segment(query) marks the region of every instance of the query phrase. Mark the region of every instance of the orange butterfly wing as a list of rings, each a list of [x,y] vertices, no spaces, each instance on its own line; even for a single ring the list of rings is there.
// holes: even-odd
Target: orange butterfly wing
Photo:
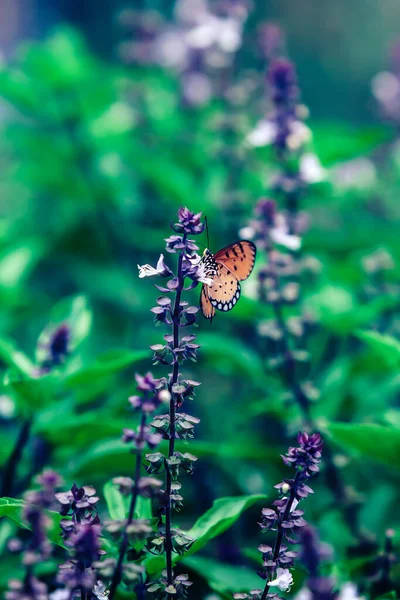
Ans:
[[[215,315],[215,309],[226,312],[232,309],[239,299],[241,292],[240,281],[247,279],[252,271],[255,263],[256,247],[252,242],[246,241],[238,241],[218,251],[214,256],[208,251],[209,260],[213,263],[210,267],[210,272],[206,274],[213,279],[213,284],[210,286],[203,284],[201,293],[200,302],[201,309],[205,318],[212,319]]]
[[[219,310],[224,311],[230,311],[239,299],[241,290],[239,281],[236,278],[229,270],[226,266],[220,263],[217,263],[217,274],[213,279],[213,285],[208,287],[208,291],[209,299],[212,305]]]
[[[239,281],[247,279],[252,271],[255,263],[256,249],[255,245],[249,241],[238,241],[222,249],[215,254],[214,258],[217,263],[222,263],[235,277]]]
[[[210,286],[203,284],[201,292],[200,301],[200,305],[203,316],[207,319],[212,319],[215,315],[215,309],[211,302],[209,298],[209,292]]]

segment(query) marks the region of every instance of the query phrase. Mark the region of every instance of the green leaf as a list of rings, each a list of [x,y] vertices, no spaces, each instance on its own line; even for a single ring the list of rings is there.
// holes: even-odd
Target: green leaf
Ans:
[[[149,353],[147,350],[143,351],[133,351],[122,349],[114,349],[97,357],[94,363],[69,375],[66,379],[67,385],[74,388],[90,383],[99,376],[107,376],[111,374],[115,374],[141,361],[149,358]]]
[[[45,252],[46,248],[42,240],[38,239],[31,239],[22,244],[18,244],[12,248],[9,248],[6,254],[0,255],[0,287],[9,288],[15,288],[26,278],[27,278]]]
[[[6,380],[5,387],[12,392],[18,405],[21,409],[29,414],[35,414],[40,409],[50,404],[55,398],[58,385],[57,377],[54,372],[35,379],[26,379],[20,380],[12,378]]]
[[[212,539],[220,535],[230,527],[238,520],[242,513],[256,503],[266,499],[266,495],[248,495],[250,496],[229,497],[221,498],[214,501],[212,507],[201,516],[186,534],[196,540],[190,549],[185,555],[186,557],[197,552],[203,547]],[[165,558],[161,556],[157,556],[146,559],[146,571],[151,575],[159,572],[164,568]],[[179,561],[181,557],[175,556],[174,561]]]
[[[221,534],[235,523],[242,513],[256,503],[265,500],[268,496],[261,494],[256,495],[233,497],[226,497],[215,500],[211,508],[199,518],[191,529],[189,530],[188,535],[196,540],[188,554],[193,554],[199,550],[211,539]]]
[[[367,344],[376,357],[380,359],[389,367],[395,367],[399,365],[400,361],[400,342],[392,336],[386,334],[386,336],[375,331],[361,331],[356,333],[357,337]]]
[[[327,284],[315,293],[310,295],[307,299],[307,305],[318,317],[322,324],[335,333],[339,335],[346,335],[353,333],[362,326],[366,325],[379,316],[384,311],[395,305],[393,298],[383,296],[374,298],[367,304],[359,304],[353,292],[348,289],[338,286]]]
[[[27,529],[31,529],[28,524],[23,520],[22,515],[23,508],[27,505],[24,500],[11,498],[0,498],[0,517],[7,517],[23,528]],[[58,513],[46,510],[45,513],[49,522],[48,535],[51,541],[64,548],[61,537],[60,520],[65,518]]]
[[[21,510],[25,505],[25,502],[21,499],[17,499],[4,497],[0,499],[0,518],[6,516],[11,518],[11,515],[15,514],[19,514]]]
[[[400,455],[400,430],[370,423],[353,424],[347,423],[332,423],[327,426],[327,431],[335,442],[347,450],[354,451],[365,459],[371,460],[383,463],[395,468],[398,467],[398,458]]]
[[[94,475],[111,476],[115,475],[115,466],[118,465],[118,474],[123,475],[131,475],[133,467],[133,459],[126,445],[121,440],[109,439],[98,442],[87,448],[85,452],[72,460],[69,466],[70,477],[83,478]],[[191,452],[196,455],[214,460],[231,458],[256,460],[262,462],[269,461],[276,457],[276,452],[271,448],[261,448],[253,444],[222,444],[199,441],[193,441],[190,446]],[[187,445],[183,442],[177,440],[176,451],[187,452]],[[167,442],[161,442],[161,450],[166,449]]]
[[[391,138],[391,130],[386,127],[377,126],[369,127],[361,127],[340,121],[334,122],[316,122],[312,124],[313,138],[313,145],[318,156],[324,165],[328,166],[340,161],[349,160],[363,154],[368,154],[375,148]]]
[[[0,360],[8,366],[13,368],[21,375],[29,377],[34,373],[34,365],[24,353],[16,349],[13,342],[10,340],[4,338],[0,340]]]
[[[198,335],[198,342],[201,346],[201,355],[212,361],[213,367],[226,374],[243,374],[255,381],[260,381],[260,386],[265,376],[265,372],[260,356],[249,347],[244,344],[240,339],[226,335],[222,336],[216,333],[202,333]]]
[[[139,495],[137,498],[136,503],[134,515],[136,519],[150,520],[153,518],[152,511],[152,504],[151,499]]]
[[[109,514],[111,519],[122,520],[126,518],[129,507],[129,503],[130,497],[122,495],[118,489],[119,488],[110,481],[105,484],[103,489],[106,502]]]
[[[232,594],[236,592],[247,592],[252,589],[260,588],[262,583],[255,570],[243,566],[223,564],[211,558],[200,556],[194,557],[185,557],[182,561],[184,565],[195,571],[208,582],[210,588],[219,593],[226,594]]]
[[[86,450],[87,451],[74,459],[69,466],[69,472],[72,477],[83,478],[94,473],[109,476],[115,475],[116,466],[118,466],[118,473],[122,475],[130,475],[133,469],[134,459],[126,444],[119,440],[111,439],[95,444]]]

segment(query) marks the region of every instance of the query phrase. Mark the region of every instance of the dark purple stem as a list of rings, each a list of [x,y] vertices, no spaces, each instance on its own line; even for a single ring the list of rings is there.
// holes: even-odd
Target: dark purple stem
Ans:
[[[277,527],[277,535],[274,546],[273,557],[273,561],[276,562],[279,556],[284,534],[284,529],[281,524],[286,521],[290,514],[294,500],[295,500],[296,496],[297,485],[299,481],[301,476],[301,472],[297,471],[290,493],[289,499],[287,504],[283,515],[279,521]],[[269,591],[268,580],[267,580],[261,599],[262,600],[266,600]],[[268,574],[268,579],[270,579],[271,574],[272,570]]]
[[[146,413],[142,412],[139,434],[137,441],[136,461],[135,468],[134,483],[132,487],[131,499],[130,504],[127,521],[124,529],[118,558],[110,586],[109,600],[113,600],[117,589],[121,579],[123,562],[128,546],[128,536],[127,529],[133,520],[135,507],[139,493],[139,483],[142,458],[142,442],[144,438],[144,433],[146,422]]]
[[[172,480],[172,475],[167,461],[165,461],[166,485],[165,529],[165,546],[166,556],[167,578],[168,585],[172,585],[173,578],[172,561],[172,538],[171,529],[172,521],[171,517],[172,511],[171,502]],[[170,418],[169,439],[168,458],[172,457],[174,453],[176,432],[175,428],[176,410],[174,394],[172,390],[173,386],[177,383],[179,374],[179,365],[178,358],[175,357],[172,376],[169,383],[169,390],[171,395],[169,414]],[[178,264],[178,286],[176,293],[174,307],[172,316],[173,326],[173,345],[174,349],[179,347],[179,333],[180,307],[181,297],[184,285],[184,278],[182,272],[182,268],[184,251],[179,255]],[[183,234],[183,244],[185,245],[187,234]]]

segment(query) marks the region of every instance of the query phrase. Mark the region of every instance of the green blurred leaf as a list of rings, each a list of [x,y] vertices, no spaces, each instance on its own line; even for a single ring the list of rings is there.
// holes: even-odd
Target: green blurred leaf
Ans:
[[[115,439],[109,439],[98,442],[87,448],[85,453],[72,459],[68,467],[71,476],[85,478],[94,474],[105,476],[114,476],[116,467],[118,464],[118,474],[125,475],[132,475],[134,460],[123,441]],[[217,461],[221,459],[244,459],[263,463],[276,457],[276,452],[274,448],[261,448],[257,445],[249,443],[234,444],[218,443],[199,441],[192,441],[189,450],[199,457],[205,457]],[[187,444],[177,439],[176,450],[182,452],[187,452]],[[161,442],[160,451],[167,450],[167,442]]]
[[[213,363],[213,368],[228,374],[242,374],[251,378],[251,380],[258,381],[261,386],[265,376],[265,372],[262,361],[258,353],[254,352],[251,348],[247,347],[240,338],[225,335],[223,336],[217,333],[205,333],[203,332],[198,335],[198,342],[201,346],[201,356],[204,356]]]
[[[388,141],[392,138],[393,134],[390,128],[382,126],[356,126],[342,121],[330,122],[325,122],[317,121],[312,123],[313,139],[313,144],[315,151],[324,166],[329,166],[337,162],[346,161],[359,156],[364,155],[369,153],[380,145]]]
[[[380,334],[379,332],[373,331],[362,331],[355,333],[359,338],[368,345],[371,351],[376,357],[380,359],[389,367],[397,367],[400,362],[400,342],[392,336]]]
[[[210,588],[219,593],[226,594],[231,598],[233,593],[242,592],[247,592],[252,589],[260,588],[262,583],[255,570],[239,565],[227,565],[210,558],[201,556],[194,557],[184,557],[182,561],[184,565],[197,572],[200,576],[206,580]]]
[[[339,335],[347,335],[356,331],[360,326],[364,326],[376,318],[384,311],[394,306],[395,302],[394,298],[387,297],[383,296],[374,298],[367,304],[360,304],[356,298],[355,294],[349,289],[338,286],[327,284],[315,293],[311,294],[307,299],[307,305],[318,317],[322,324],[330,330]]]
[[[149,358],[149,351],[145,350],[141,351],[133,351],[122,349],[114,349],[103,354],[97,357],[94,363],[67,376],[66,380],[66,384],[73,388],[78,388],[83,385],[90,385],[96,378],[115,374],[141,361]]]
[[[31,239],[7,249],[7,251],[0,256],[0,287],[9,288],[15,288],[26,278],[27,278],[42,257],[46,250],[46,246],[42,240],[38,239]]]
[[[370,423],[352,424],[354,423],[332,423],[327,426],[327,430],[334,441],[346,450],[354,451],[365,459],[383,463],[395,468],[398,467],[398,458],[400,455],[400,430]]]
[[[130,497],[123,496],[118,489],[118,486],[114,485],[111,480],[105,484],[103,489],[104,495],[106,502],[109,515],[111,519],[119,520],[123,520],[126,518],[129,506]]]
[[[47,406],[55,400],[59,383],[58,379],[55,373],[50,373],[34,379],[20,379],[11,378],[7,379],[5,387],[12,392],[17,404],[22,411],[32,415],[36,414],[41,409]]]
[[[23,528],[30,529],[29,524],[24,521],[22,517],[23,508],[27,505],[25,501],[19,499],[9,498],[0,498],[0,517],[7,517]],[[49,522],[47,533],[51,541],[64,548],[61,537],[60,520],[66,518],[55,512],[46,510],[45,513]]]
[[[14,368],[21,376],[29,377],[33,375],[34,371],[34,365],[24,353],[16,349],[12,340],[4,339],[0,339],[0,360],[10,367]]]
[[[135,509],[134,516],[137,519],[151,520],[153,516],[152,513],[152,503],[151,499],[139,495],[137,498],[136,503]]]

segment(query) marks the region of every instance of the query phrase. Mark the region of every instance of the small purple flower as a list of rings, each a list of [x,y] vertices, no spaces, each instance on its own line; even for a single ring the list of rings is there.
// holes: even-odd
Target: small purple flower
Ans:
[[[203,232],[205,227],[201,220],[202,214],[201,212],[196,214],[192,212],[186,207],[181,207],[178,211],[178,216],[179,222],[174,224],[173,229],[178,232],[184,232],[190,235],[197,235]]]
[[[96,495],[96,490],[90,486],[78,487],[75,482],[70,491],[55,494],[55,496],[61,506],[59,511],[62,516],[71,516],[73,520],[65,519],[60,522],[63,538],[68,541],[78,530],[78,525],[82,524],[95,525],[99,523],[99,519],[97,513],[97,504],[99,499]]]
[[[283,591],[288,591],[293,581],[292,576],[289,569],[293,567],[297,553],[289,549],[283,542],[285,541],[291,544],[298,543],[298,536],[303,531],[307,524],[303,517],[303,511],[298,508],[299,501],[313,491],[305,483],[319,471],[317,466],[320,461],[323,442],[319,433],[311,435],[300,432],[298,436],[299,448],[289,448],[288,454],[283,457],[284,463],[297,469],[294,479],[285,479],[274,487],[280,491],[280,498],[273,503],[272,508],[263,508],[259,525],[263,532],[270,531],[276,531],[276,538],[273,546],[261,544],[258,548],[262,555],[262,567],[257,574],[266,581],[264,591],[260,597],[265,600],[269,593],[269,587],[277,587]]]
[[[297,83],[297,75],[293,64],[285,58],[278,58],[272,62],[267,75],[267,82],[271,91],[271,96],[274,103],[279,107],[284,106],[287,108],[292,108],[298,100],[299,95],[299,91]]]
[[[70,327],[67,323],[63,323],[54,330],[46,330],[45,335],[46,339],[38,342],[38,348],[40,348],[43,357],[41,360],[39,374],[44,374],[50,371],[55,367],[64,363],[70,353],[71,337],[71,331]]]
[[[71,334],[70,327],[66,324],[61,324],[54,332],[50,340],[49,347],[50,354],[54,364],[58,364],[64,361],[65,358],[68,354],[68,348]]]
[[[146,375],[142,376],[138,374],[135,375],[138,390],[142,392],[155,392],[158,386],[158,380],[153,377],[152,373],[148,372]]]
[[[23,581],[17,580],[11,580],[8,584],[8,589],[5,593],[5,600],[48,600],[48,593],[46,584],[39,581],[36,577],[30,576]]]
[[[297,470],[306,472],[309,476],[318,473],[319,469],[318,465],[320,461],[322,454],[323,441],[320,434],[316,433],[309,436],[306,432],[300,433],[298,435],[299,448],[290,447],[286,456],[283,457],[284,462],[289,466],[294,466]]]

